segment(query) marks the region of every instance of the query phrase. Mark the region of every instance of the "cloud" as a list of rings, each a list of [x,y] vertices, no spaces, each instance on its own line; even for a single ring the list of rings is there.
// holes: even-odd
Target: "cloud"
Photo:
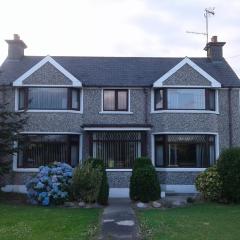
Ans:
[[[206,40],[204,36],[185,33],[188,31],[205,32],[205,24],[203,14],[206,7],[216,6],[216,15],[209,19],[209,29],[210,35],[218,35],[220,40],[228,42],[224,48],[224,55],[240,76],[239,57],[231,57],[240,54],[240,34],[239,30],[240,20],[240,0],[227,1],[221,0],[160,0],[123,0],[119,1],[113,0],[35,0],[10,0],[1,2],[0,17],[0,61],[4,59],[7,53],[7,46],[3,40],[11,38],[13,33],[19,33],[29,46],[25,54],[32,55],[68,55],[113,56],[191,56],[207,56],[203,50]]]

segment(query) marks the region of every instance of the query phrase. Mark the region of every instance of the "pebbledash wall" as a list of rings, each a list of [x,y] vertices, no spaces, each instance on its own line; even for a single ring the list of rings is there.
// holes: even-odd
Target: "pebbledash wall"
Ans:
[[[83,87],[82,92],[83,96],[82,100],[83,106],[82,113],[76,112],[28,112],[28,121],[23,132],[37,133],[58,132],[65,133],[74,132],[82,135],[82,155],[81,159],[86,159],[89,155],[89,148],[86,134],[83,130],[82,125],[87,124],[110,124],[114,123],[123,124],[152,124],[152,129],[147,134],[147,150],[148,154],[154,161],[154,156],[153,135],[159,133],[212,133],[216,135],[216,144],[217,154],[225,148],[229,148],[231,141],[233,146],[240,146],[240,121],[239,90],[223,88],[217,90],[217,108],[216,112],[177,112],[179,113],[169,111],[153,112],[152,100],[153,88],[130,88],[130,108],[128,113],[122,114],[106,114],[102,112],[102,105],[101,101],[103,88],[93,87]],[[163,190],[170,192],[195,192],[194,182],[196,177],[203,169],[167,169],[162,168],[157,169]],[[70,85],[69,80],[61,73],[48,63],[24,80],[24,84],[35,84],[50,85],[63,84]],[[209,87],[209,81],[189,66],[185,65],[169,78],[165,83],[170,85],[203,86]],[[131,170],[108,170],[108,176],[112,196],[124,196],[128,193],[129,181],[131,174]],[[34,173],[18,169],[17,171],[13,171],[5,177],[5,185],[23,186]],[[11,110],[15,111],[16,94],[13,88],[8,87],[4,97],[4,101],[9,102]],[[22,191],[23,188],[12,187],[16,191]],[[233,135],[231,140],[229,134],[232,130]],[[230,120],[229,116],[233,117]]]

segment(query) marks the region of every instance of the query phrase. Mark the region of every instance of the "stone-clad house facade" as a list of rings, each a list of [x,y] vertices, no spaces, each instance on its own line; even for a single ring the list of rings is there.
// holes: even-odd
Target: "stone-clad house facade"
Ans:
[[[106,165],[112,196],[126,196],[128,192],[129,181],[132,165],[135,159],[140,156],[149,156],[158,172],[163,191],[186,193],[195,192],[194,181],[196,176],[207,167],[215,163],[222,150],[234,146],[240,146],[240,116],[239,95],[240,81],[223,57],[222,48],[225,43],[217,41],[216,36],[206,46],[207,58],[162,58],[120,57],[59,57],[24,56],[26,45],[16,34],[14,40],[8,40],[9,50],[8,56],[1,66],[0,77],[0,84],[6,90],[1,92],[0,100],[8,103],[12,111],[25,111],[29,118],[22,134],[29,135],[30,143],[13,157],[13,171],[5,177],[5,190],[14,191],[25,191],[24,185],[31,174],[37,171],[38,166],[55,161],[65,161],[74,166],[91,156],[102,159]]]

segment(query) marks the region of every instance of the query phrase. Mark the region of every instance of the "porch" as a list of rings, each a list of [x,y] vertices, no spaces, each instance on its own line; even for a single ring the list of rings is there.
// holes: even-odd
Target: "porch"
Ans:
[[[105,125],[90,125],[86,126],[86,124],[83,128],[86,133],[86,144],[88,144],[88,153],[85,153],[86,155],[103,160],[107,170],[115,170],[128,171],[132,169],[135,159],[141,156],[147,156],[149,153],[147,137],[147,132],[152,128],[149,126],[128,126],[130,125],[120,127]]]

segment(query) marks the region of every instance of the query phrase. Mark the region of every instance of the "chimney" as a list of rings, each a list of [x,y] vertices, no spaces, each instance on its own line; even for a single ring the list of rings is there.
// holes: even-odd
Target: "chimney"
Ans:
[[[27,48],[26,44],[21,40],[19,35],[18,34],[14,34],[13,36],[13,40],[6,40],[6,41],[8,44],[8,57],[6,58],[13,60],[20,60],[24,55],[24,49]]]
[[[222,61],[223,57],[223,51],[222,47],[224,46],[226,42],[218,42],[217,37],[218,36],[214,36],[211,38],[211,42],[208,42],[205,48],[203,49],[207,51],[207,56],[210,60],[214,62],[221,61]]]

